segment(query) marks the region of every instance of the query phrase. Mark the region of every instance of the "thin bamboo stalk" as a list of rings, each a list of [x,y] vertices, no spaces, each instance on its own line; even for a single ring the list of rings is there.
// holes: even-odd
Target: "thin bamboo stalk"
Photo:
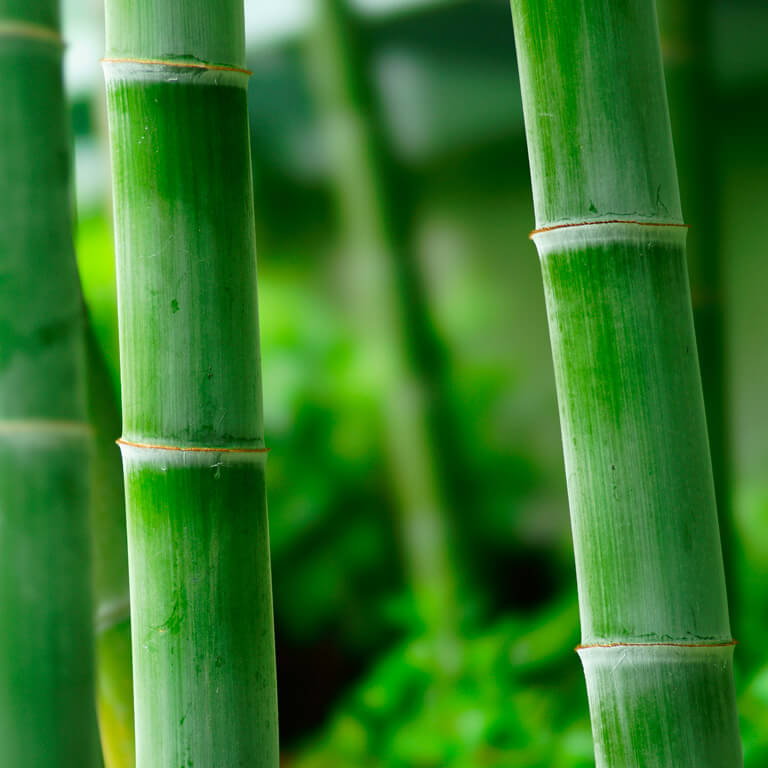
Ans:
[[[158,0],[108,0],[106,77],[114,195],[123,412],[122,446],[127,503],[137,768],[278,766],[275,664],[265,485],[265,465],[259,352],[253,199],[247,117],[242,0],[165,2]]]
[[[96,669],[97,707],[103,755],[106,768],[133,768],[135,761],[128,567],[124,490],[120,453],[115,441],[120,432],[120,410],[114,393],[110,374],[92,327],[89,323],[86,336],[88,369],[88,402],[95,447],[91,464],[91,479],[94,594],[96,605]]]
[[[695,325],[711,454],[731,620],[738,614],[733,512],[730,485],[730,449],[728,437],[729,422],[726,395],[720,221],[720,174],[716,130],[717,97],[712,68],[712,0],[663,0],[658,3],[662,45],[683,211],[690,226],[687,249]]]
[[[733,679],[733,655],[685,255],[685,243],[663,77],[655,6],[652,0],[512,0],[538,230],[533,235],[541,259],[557,383],[576,560],[582,630],[581,655],[587,682],[597,763],[600,768],[733,768],[742,764]]]
[[[85,379],[82,308],[73,249],[70,186],[69,140],[62,77],[62,54],[57,3],[50,0],[0,0],[0,315],[0,646],[0,751],[3,765],[19,768],[70,768],[97,765],[98,756],[93,699],[93,661],[88,479],[90,437],[85,412]]]
[[[370,67],[361,50],[358,27],[346,0],[322,0],[317,5],[318,19],[311,47],[315,92],[329,131],[337,195],[347,255],[344,272],[349,277],[349,304],[377,372],[382,400],[382,426],[396,497],[404,558],[419,617],[426,631],[436,638],[436,663],[444,671],[456,666],[456,641],[460,616],[456,571],[456,550],[445,480],[445,444],[441,445],[435,426],[440,417],[439,345],[434,338],[413,247],[412,216],[397,167],[382,134],[368,80]]]

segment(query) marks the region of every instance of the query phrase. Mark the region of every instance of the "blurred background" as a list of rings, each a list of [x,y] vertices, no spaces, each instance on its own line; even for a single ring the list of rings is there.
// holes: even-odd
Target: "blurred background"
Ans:
[[[285,765],[306,768],[505,766],[571,768],[593,765],[586,697],[578,657],[578,613],[556,401],[538,259],[527,237],[533,218],[511,19],[506,0],[357,0],[325,14],[314,0],[247,0],[251,127],[258,235],[268,473],[282,737]],[[692,130],[706,131],[708,171],[695,189],[709,207],[707,237],[716,254],[723,324],[724,434],[723,510],[731,530],[727,551],[747,765],[768,765],[768,436],[768,250],[762,226],[768,219],[768,4],[763,0],[719,0],[695,5],[712,13],[706,66],[694,70],[699,113]],[[101,0],[63,0],[76,164],[79,264],[93,325],[118,393],[119,378],[108,161],[102,74],[103,28]],[[691,51],[664,37],[671,78]],[[679,151],[695,139],[676,135]]]

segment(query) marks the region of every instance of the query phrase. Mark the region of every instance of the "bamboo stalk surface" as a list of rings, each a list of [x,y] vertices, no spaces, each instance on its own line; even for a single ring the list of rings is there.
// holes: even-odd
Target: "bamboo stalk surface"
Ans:
[[[581,655],[587,682],[598,768],[734,768],[742,764],[733,679],[733,652],[685,255],[686,230],[682,221],[653,0],[512,0],[538,231],[532,234],[541,259],[559,401],[578,580],[582,633]]]
[[[0,626],[0,763],[17,768],[89,768],[98,762],[93,693],[93,659],[88,480],[90,437],[86,421],[83,315],[73,249],[70,186],[70,146],[62,76],[62,53],[57,4],[49,0],[0,0],[0,303]]]
[[[247,116],[242,2],[231,0],[216,4],[192,0],[171,4],[157,0],[107,1],[107,57],[105,61],[114,191],[123,403],[123,455],[127,505],[135,702],[137,768],[274,766],[278,764],[275,664],[265,487],[265,465],[258,328],[253,200]]]

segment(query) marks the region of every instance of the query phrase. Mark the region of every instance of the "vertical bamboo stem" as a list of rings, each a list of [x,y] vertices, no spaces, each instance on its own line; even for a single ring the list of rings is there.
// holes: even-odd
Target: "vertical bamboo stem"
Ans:
[[[533,236],[541,258],[558,392],[577,569],[582,630],[581,655],[587,682],[597,763],[600,768],[734,768],[742,763],[732,670],[733,659],[715,502],[685,257],[685,243],[653,0],[512,0],[538,231]]]
[[[137,768],[278,766],[274,644],[265,491],[265,463],[259,353],[253,199],[247,117],[242,0],[164,2],[160,0],[108,0],[106,75],[114,191],[123,403],[123,454],[127,504],[134,672]]]
[[[712,115],[717,112],[716,91],[713,79],[711,46],[712,24],[712,0],[662,0],[659,4],[659,20],[682,203],[690,229],[687,244],[688,261],[705,405],[731,617],[737,614],[737,594],[733,513],[730,486],[730,459],[725,373],[720,222],[720,180],[716,128]]]
[[[135,760],[127,543],[123,476],[119,450],[115,441],[120,432],[120,410],[114,394],[111,377],[91,324],[86,335],[88,370],[88,400],[90,421],[93,429],[95,448],[91,464],[92,529],[93,550],[94,592],[96,603],[96,671],[97,705],[103,755],[106,768],[133,768]]]
[[[98,758],[93,699],[93,660],[88,491],[89,431],[86,421],[82,308],[73,249],[70,192],[69,134],[62,78],[62,50],[57,3],[52,0],[0,0],[0,307],[0,626],[0,762],[14,768],[76,768],[96,766]]]
[[[459,610],[455,566],[455,550],[443,469],[437,457],[445,454],[438,441],[435,426],[440,388],[439,373],[440,351],[432,332],[413,251],[411,217],[404,186],[375,117],[376,112],[369,84],[369,63],[360,49],[359,31],[346,0],[321,0],[312,50],[317,98],[327,121],[336,178],[336,190],[349,258],[345,264],[355,316],[363,331],[372,361],[380,373],[383,426],[400,518],[401,537],[409,576],[421,621],[437,641],[436,660],[443,671],[455,665]]]

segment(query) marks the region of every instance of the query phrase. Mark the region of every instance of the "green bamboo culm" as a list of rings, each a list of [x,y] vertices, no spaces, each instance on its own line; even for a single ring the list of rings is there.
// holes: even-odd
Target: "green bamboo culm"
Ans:
[[[107,56],[105,63],[114,196],[123,415],[122,446],[126,492],[135,706],[137,768],[230,768],[235,765],[274,768],[278,765],[277,713],[273,622],[265,487],[265,463],[258,326],[253,198],[247,115],[243,0],[181,0],[106,0]]]
[[[731,619],[738,632],[738,587],[736,577],[736,546],[730,484],[730,448],[728,438],[728,416],[725,374],[725,343],[723,323],[720,204],[720,172],[717,145],[717,123],[711,116],[716,112],[717,89],[714,82],[712,45],[713,23],[713,0],[661,0],[658,4],[662,46],[683,211],[690,228],[687,243],[687,250],[694,316],[711,453]]]
[[[559,400],[579,591],[582,632],[581,658],[585,670],[598,768],[735,768],[742,764],[733,679],[733,652],[685,255],[685,243],[663,74],[654,0],[512,0],[537,226],[533,235],[541,260]]]
[[[328,129],[336,192],[346,253],[344,274],[348,277],[351,313],[362,333],[380,387],[382,429],[399,514],[398,525],[408,575],[420,623],[432,639],[437,675],[453,671],[458,664],[459,592],[455,570],[456,548],[449,512],[448,494],[444,476],[446,447],[437,434],[436,423],[447,421],[439,410],[439,346],[433,334],[414,252],[412,226],[402,176],[381,131],[369,82],[370,67],[361,47],[361,28],[347,0],[321,0],[317,5],[316,27],[308,48],[316,99]]]
[[[93,658],[88,479],[90,436],[86,415],[83,315],[73,247],[70,187],[70,141],[62,75],[62,52],[57,3],[52,0],[0,0],[0,329],[0,626],[0,763],[15,768],[95,768],[99,756],[93,696]]]
[[[93,434],[94,450],[91,463],[91,481],[94,596],[96,607],[96,672],[97,710],[105,768],[133,768],[135,761],[128,569],[123,475],[119,449],[115,442],[120,433],[120,410],[107,364],[91,323],[86,332],[88,383],[88,408]]]

